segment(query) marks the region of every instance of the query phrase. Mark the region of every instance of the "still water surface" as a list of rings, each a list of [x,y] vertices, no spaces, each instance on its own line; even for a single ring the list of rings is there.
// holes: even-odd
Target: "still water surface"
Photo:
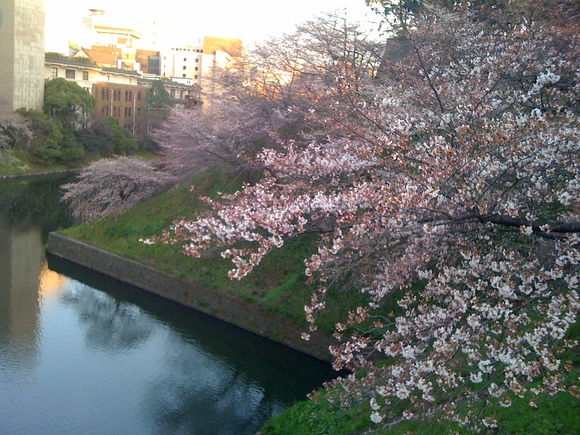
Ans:
[[[194,434],[253,434],[271,417],[335,375],[328,365],[227,324],[51,256],[47,260],[43,248],[48,232],[71,224],[68,212],[58,200],[60,179],[0,182],[0,434]]]

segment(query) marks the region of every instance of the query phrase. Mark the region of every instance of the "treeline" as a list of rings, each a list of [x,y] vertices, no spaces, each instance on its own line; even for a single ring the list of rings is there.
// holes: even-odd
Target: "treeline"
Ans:
[[[57,78],[47,82],[45,86],[45,97],[42,111],[22,108],[13,113],[0,107],[0,149],[9,154],[15,150],[20,150],[34,163],[45,165],[58,164],[70,165],[81,162],[89,153],[107,157],[117,155],[129,155],[141,149],[154,149],[153,141],[146,139],[138,140],[120,126],[119,122],[115,117],[98,118],[93,116],[95,100],[91,94],[76,83],[62,78]]]

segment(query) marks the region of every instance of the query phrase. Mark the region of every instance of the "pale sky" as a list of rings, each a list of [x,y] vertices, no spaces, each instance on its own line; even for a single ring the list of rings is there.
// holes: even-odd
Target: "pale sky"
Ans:
[[[170,31],[180,34],[184,44],[191,43],[204,35],[212,36],[235,37],[241,39],[247,45],[271,36],[279,36],[293,31],[296,24],[306,21],[323,12],[345,11],[349,20],[363,22],[376,21],[373,12],[365,4],[365,0],[295,0],[284,2],[276,2],[264,0],[225,0],[217,1],[175,0],[166,2],[141,0],[45,0],[46,13],[45,44],[46,51],[63,51],[62,47],[70,36],[71,32],[76,35],[83,32],[81,19],[89,14],[89,9],[106,10],[106,15],[112,18],[126,17],[129,25],[137,20],[148,24],[152,19],[161,24],[165,23]]]

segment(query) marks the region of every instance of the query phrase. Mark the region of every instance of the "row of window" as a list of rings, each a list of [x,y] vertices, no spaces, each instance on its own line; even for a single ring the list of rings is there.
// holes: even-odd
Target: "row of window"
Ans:
[[[120,106],[111,106],[111,112],[110,116],[117,117],[121,117],[121,114],[124,113],[124,117],[129,117],[133,116],[133,107],[124,107],[124,112],[122,111]],[[109,106],[102,106],[100,111],[103,116],[109,116]],[[137,108],[136,113],[137,117],[141,115],[141,108]]]
[[[183,90],[180,90],[179,93],[179,99],[182,99],[190,93]],[[177,94],[175,89],[170,89],[170,94],[171,98],[176,98],[176,96]]]
[[[203,50],[201,49],[177,48],[171,48],[172,51],[182,51],[193,52],[202,53]]]
[[[199,63],[199,58],[195,58],[195,63]],[[183,58],[183,62],[187,62],[187,58]],[[163,60],[167,60],[167,56],[165,56],[164,55]]]
[[[66,69],[65,72],[65,78],[70,79],[76,79],[76,70],[70,69]],[[51,67],[51,78],[55,78],[59,77],[58,72],[59,71],[57,67]],[[89,71],[82,71],[82,80],[89,80]]]
[[[132,125],[134,124],[128,123],[123,125],[124,129],[129,130],[133,130],[134,126]],[[141,128],[137,125],[136,131],[137,133],[141,131]]]
[[[121,101],[122,95],[122,91],[118,89],[111,90],[106,88],[101,88],[101,100],[109,100],[111,96],[110,91],[112,92],[113,101]],[[133,101],[133,91],[129,91],[125,90],[125,102],[129,102]],[[141,102],[141,92],[137,92],[137,100]]]

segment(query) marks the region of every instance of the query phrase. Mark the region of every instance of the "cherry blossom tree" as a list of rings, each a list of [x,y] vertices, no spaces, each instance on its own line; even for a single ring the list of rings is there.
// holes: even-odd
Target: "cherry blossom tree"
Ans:
[[[215,83],[210,86],[219,89],[203,106],[191,111],[174,110],[165,124],[153,132],[153,137],[164,148],[167,165],[178,173],[191,173],[208,166],[209,162],[219,162],[223,170],[251,173],[256,169],[255,154],[265,146],[277,148],[277,141],[291,139],[297,144],[306,145],[310,137],[300,126],[304,124],[304,117],[315,104],[321,111],[336,99],[336,93],[329,93],[335,80],[346,75],[354,79],[349,83],[359,86],[363,79],[368,79],[375,74],[381,59],[382,45],[371,40],[361,29],[360,24],[353,24],[337,14],[328,14],[299,26],[293,34],[270,39],[222,68],[215,68],[213,75]]]
[[[180,177],[186,177],[212,164],[220,163],[221,171],[250,171],[251,167],[246,159],[254,155],[260,140],[268,137],[268,127],[274,114],[267,115],[258,102],[252,99],[237,101],[224,98],[214,100],[212,110],[173,110],[168,120],[160,127],[153,132],[152,136],[162,147],[165,165],[169,171]]]
[[[33,136],[29,124],[25,118],[1,105],[0,106],[0,150],[5,149],[12,149],[19,146],[25,145],[32,140]]]
[[[214,208],[194,221],[177,221],[159,241],[182,244],[186,255],[198,256],[211,247],[222,246],[222,255],[235,264],[229,276],[241,280],[273,249],[282,247],[287,239],[311,232],[320,232],[319,252],[305,260],[306,274],[321,285],[304,311],[313,331],[330,289],[364,293],[370,300],[336,323],[337,346],[331,349],[336,369],[365,370],[365,375],[340,378],[328,386],[345,405],[366,401],[372,410],[371,420],[380,427],[415,418],[448,419],[471,428],[494,427],[499,423],[480,411],[482,402],[509,407],[515,397],[525,398],[533,408],[540,396],[566,392],[579,399],[578,368],[571,360],[579,345],[568,333],[578,318],[580,270],[580,72],[578,12],[572,2],[545,0],[533,8],[511,4],[509,9],[479,11],[459,6],[451,11],[423,5],[420,15],[404,9],[387,17],[405,48],[391,55],[383,73],[353,76],[352,71],[338,71],[333,80],[317,81],[317,98],[303,114],[303,127],[311,143],[279,140],[276,147],[262,149],[252,161],[264,171],[263,179],[217,201],[207,200]]]
[[[115,159],[102,159],[94,162],[82,169],[77,180],[62,186],[65,192],[61,199],[71,204],[74,217],[86,222],[97,220],[112,214],[116,214],[126,210],[138,203],[160,193],[162,189],[174,182],[173,176],[157,168],[150,162],[134,157],[120,157]]]

